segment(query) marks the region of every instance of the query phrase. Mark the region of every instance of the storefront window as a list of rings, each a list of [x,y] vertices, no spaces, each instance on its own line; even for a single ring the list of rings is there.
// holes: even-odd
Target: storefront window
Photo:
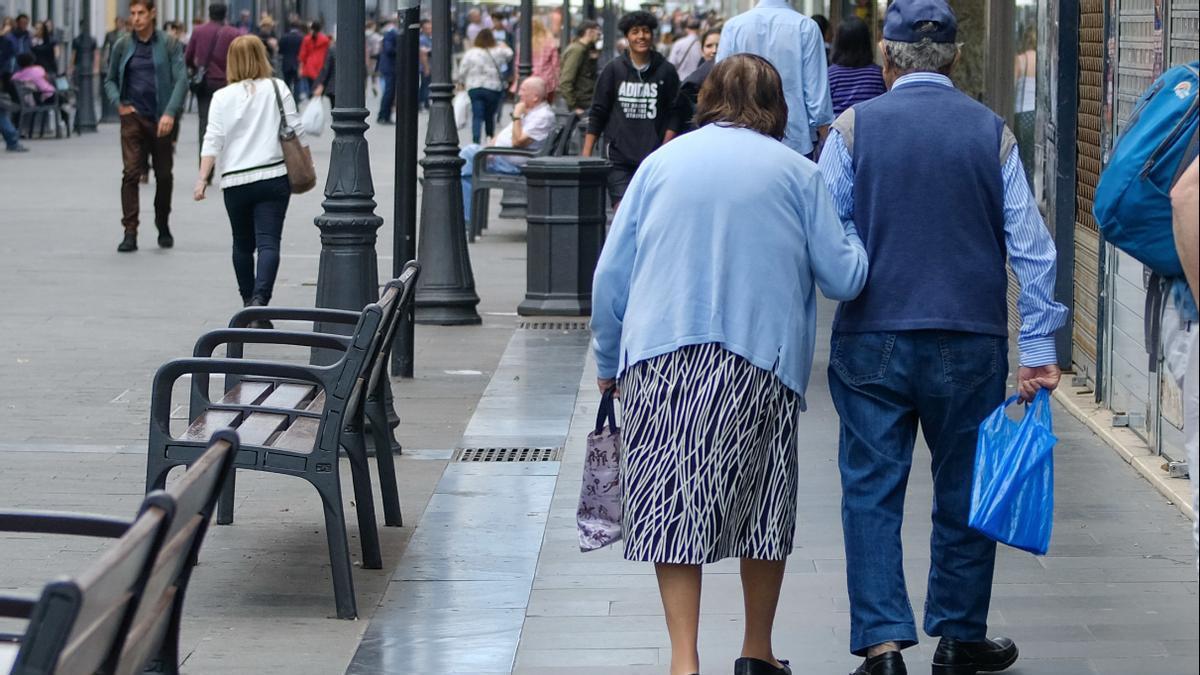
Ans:
[[[1021,159],[1027,173],[1031,178],[1034,166],[1036,118],[1038,20],[1038,0],[1016,0],[1014,11],[1014,29],[1013,122],[1013,130],[1017,140]]]

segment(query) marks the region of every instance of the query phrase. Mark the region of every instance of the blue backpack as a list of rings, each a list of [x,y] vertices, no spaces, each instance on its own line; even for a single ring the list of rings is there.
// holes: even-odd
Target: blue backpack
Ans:
[[[1170,190],[1183,172],[1197,156],[1200,113],[1199,80],[1200,61],[1170,69],[1161,75],[1139,99],[1103,173],[1096,191],[1093,214],[1104,238],[1143,263],[1163,277],[1178,277],[1184,275],[1173,237]]]

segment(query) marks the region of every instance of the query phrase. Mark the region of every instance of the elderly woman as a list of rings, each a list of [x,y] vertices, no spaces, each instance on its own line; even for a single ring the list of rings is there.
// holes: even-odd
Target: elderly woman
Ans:
[[[740,557],[746,616],[744,643],[734,671],[740,675],[778,675],[792,672],[772,652],[771,631],[787,558],[792,549],[797,495],[797,425],[811,368],[815,335],[815,288],[834,300],[852,300],[867,278],[867,255],[852,225],[841,224],[817,167],[781,143],[788,117],[779,73],[763,58],[743,53],[716,64],[700,94],[696,120],[701,128],[658,149],[639,167],[616,217],[595,272],[592,329],[600,390],[617,386],[624,402],[626,451],[622,458],[625,558],[654,563],[672,643],[671,675],[699,673],[697,642],[702,566],[729,557]]]

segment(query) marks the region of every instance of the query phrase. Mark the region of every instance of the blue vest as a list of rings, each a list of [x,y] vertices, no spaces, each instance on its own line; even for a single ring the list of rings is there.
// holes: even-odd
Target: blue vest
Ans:
[[[1000,155],[1005,123],[986,107],[953,88],[933,83],[910,83],[854,107],[854,220],[870,260],[867,284],[857,299],[841,304],[833,329],[846,332],[948,330],[1007,336],[1006,259],[1003,205],[1004,191]]]

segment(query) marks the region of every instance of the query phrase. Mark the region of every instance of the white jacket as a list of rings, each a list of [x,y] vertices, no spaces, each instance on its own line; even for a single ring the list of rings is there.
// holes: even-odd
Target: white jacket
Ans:
[[[212,98],[201,155],[216,157],[219,184],[222,189],[286,175],[287,172],[278,135],[280,117],[273,83],[278,89],[289,126],[297,133],[302,144],[306,145],[295,102],[289,89],[282,80],[270,79],[244,80],[224,87],[215,92]]]
[[[459,79],[467,90],[478,88],[483,88],[501,92],[505,88],[501,79],[501,69],[513,56],[513,52],[506,44],[499,44],[487,50],[479,47],[474,47],[466,51],[459,64]]]

